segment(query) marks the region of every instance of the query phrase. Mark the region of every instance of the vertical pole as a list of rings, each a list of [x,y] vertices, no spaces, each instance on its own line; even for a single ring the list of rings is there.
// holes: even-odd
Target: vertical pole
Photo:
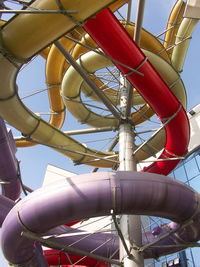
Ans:
[[[144,10],[145,4],[145,0],[138,0],[137,12],[136,16],[136,20],[134,36],[134,41],[138,44],[136,45],[140,46],[141,32],[143,20]]]
[[[127,16],[126,20],[127,24],[130,23],[131,16],[132,4],[132,0],[129,0],[128,4],[127,15]]]
[[[128,97],[130,97],[130,86],[124,78],[121,83],[125,85],[120,88],[120,105],[121,115],[122,119],[119,128],[119,159],[120,163],[119,168],[120,171],[136,171],[136,161],[133,154],[135,144],[134,143],[134,128],[132,124],[128,121],[127,117],[127,113],[131,114],[127,110],[127,105]],[[124,237],[126,243],[130,251],[133,256],[133,259],[129,259],[127,256],[122,243],[120,243],[120,260],[124,260],[124,267],[144,267],[144,262],[143,255],[136,250],[132,249],[132,247],[137,246],[141,246],[142,244],[141,225],[141,221],[140,216],[136,215],[122,215],[120,222],[120,227]]]

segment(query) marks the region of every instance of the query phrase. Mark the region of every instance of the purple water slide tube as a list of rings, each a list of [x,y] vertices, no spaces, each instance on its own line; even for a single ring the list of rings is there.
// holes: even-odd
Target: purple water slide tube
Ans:
[[[61,233],[60,225],[72,221],[99,216],[110,215],[112,209],[117,214],[138,214],[163,217],[173,221],[165,225],[156,227],[153,231],[148,231],[143,234],[143,245],[150,243],[187,221],[191,221],[189,225],[157,243],[155,248],[148,248],[143,253],[145,258],[156,258],[162,255],[168,254],[182,249],[187,242],[197,242],[200,238],[200,230],[199,226],[200,218],[199,195],[192,189],[186,185],[180,182],[165,176],[151,173],[139,173],[130,171],[114,172],[93,173],[71,177],[59,181],[48,186],[37,190],[16,204],[7,216],[2,226],[2,234],[1,243],[4,255],[9,262],[20,267],[31,266],[47,266],[45,260],[40,253],[36,253],[35,243],[21,234],[24,230],[24,227],[30,231],[39,235]],[[94,249],[105,240],[106,236],[97,234],[95,235],[76,243],[75,247],[83,250],[90,251]],[[108,251],[112,254],[118,247],[118,242],[111,241],[94,252],[102,256],[108,256]],[[77,236],[57,238],[55,240],[67,245],[77,240]],[[168,248],[162,246],[164,245],[172,245]],[[177,247],[178,244],[183,245],[183,247]],[[63,229],[66,231],[67,227]]]
[[[15,203],[14,201],[2,195],[0,195],[0,227],[1,227],[4,220],[7,215],[12,208],[14,207]]]
[[[15,205],[16,204],[15,201],[11,200],[11,199],[6,197],[2,195],[0,195],[0,227],[2,227],[2,225],[6,217],[10,211]],[[37,252],[37,263],[36,263],[37,265],[39,261],[40,262],[44,261],[43,257],[41,255],[43,254],[42,251],[41,245],[38,243],[36,243],[34,247],[34,248]],[[62,231],[64,231],[63,227],[60,227],[59,229],[60,233]],[[58,228],[57,231],[58,233]],[[40,258],[41,257],[43,258]]]
[[[19,198],[21,191],[20,181],[19,178],[19,166],[18,161],[15,156],[16,150],[16,148],[14,140],[11,131],[8,132],[3,119],[0,116],[0,179],[6,184],[1,184],[2,188],[2,194],[7,197],[13,200],[17,200]]]

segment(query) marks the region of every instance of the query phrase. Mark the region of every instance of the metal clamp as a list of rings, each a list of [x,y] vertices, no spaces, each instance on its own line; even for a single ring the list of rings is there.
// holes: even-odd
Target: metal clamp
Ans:
[[[144,59],[138,66],[135,70],[133,70],[127,74],[126,74],[122,76],[127,77],[133,74],[134,73],[136,73],[142,76],[144,76],[144,74],[138,71],[145,63],[148,59],[148,57],[145,57]]]
[[[60,10],[64,12],[62,14],[65,16],[74,23],[79,26],[83,27],[84,23],[82,23],[80,22],[70,15],[69,14],[65,9],[61,3],[60,0],[56,0],[56,2]]]

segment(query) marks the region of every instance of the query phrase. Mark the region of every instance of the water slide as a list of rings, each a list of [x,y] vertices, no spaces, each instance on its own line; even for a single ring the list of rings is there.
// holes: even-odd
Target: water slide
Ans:
[[[74,242],[81,237],[83,237],[83,233],[74,230],[75,236],[71,228],[68,229],[69,235],[62,237],[56,236],[56,234],[67,233],[67,226],[63,230],[60,225],[71,220],[77,220],[90,217],[108,215],[114,210],[118,214],[141,214],[158,216],[167,218],[174,221],[168,224],[160,226],[155,229],[143,233],[143,244],[144,246],[158,239],[173,230],[177,230],[177,232],[156,243],[156,248],[146,248],[143,253],[145,258],[156,258],[162,255],[174,252],[183,248],[186,242],[193,242],[199,240],[199,217],[200,213],[199,206],[199,195],[193,190],[180,182],[164,176],[155,174],[131,172],[106,172],[81,175],[61,180],[46,187],[37,190],[16,204],[4,221],[2,228],[2,243],[3,251],[9,261],[20,266],[26,266],[27,262],[30,264],[38,260],[38,255],[34,248],[34,242],[28,239],[20,233],[27,232],[31,234],[37,233],[41,237],[45,232],[45,236],[55,234],[49,241],[53,242],[56,241],[66,246]],[[116,250],[118,246],[118,237],[110,234],[97,234],[88,236],[74,246],[79,250],[83,249],[87,251],[91,251],[99,246],[104,240],[111,240],[104,246],[99,248],[95,253],[101,256],[108,257],[112,255]],[[47,266],[40,262],[40,265],[32,265],[35,266]],[[172,245],[168,249],[162,245]],[[118,252],[114,258],[118,259]],[[187,226],[182,229],[179,226]],[[178,244],[183,246],[177,247]]]
[[[173,53],[176,36],[179,29],[181,23],[183,19],[183,15],[185,7],[185,2],[182,1],[184,0],[177,0],[171,12],[169,17],[167,26],[163,45],[168,52],[169,57],[171,57],[172,53]]]
[[[56,46],[52,45],[48,55],[46,65],[46,79],[48,88],[50,105],[50,110],[55,113],[51,114],[50,123],[58,128],[62,127],[65,111],[64,105],[59,92],[63,74],[69,66],[66,62],[64,57],[59,52]],[[141,47],[145,48],[159,55],[170,63],[169,55],[164,46],[151,34],[143,29],[142,28]],[[166,35],[164,45],[172,42],[171,38],[175,39],[175,35],[178,29],[178,24],[181,19],[182,11],[184,5],[183,1],[177,1],[170,16]],[[165,139],[165,133],[163,129],[151,139],[142,150],[140,149],[137,154],[142,154],[142,156],[136,157],[142,160],[148,157],[150,153],[156,153],[164,147]],[[82,54],[88,51],[88,49],[64,37],[60,39],[62,43],[68,51],[72,51],[72,57],[77,58]],[[133,113],[133,118],[134,124],[139,124],[154,114],[147,104],[138,111]],[[69,39],[71,35],[79,39],[84,30],[80,27],[77,27],[67,35]],[[25,140],[25,138],[21,138],[15,141],[18,147],[23,147],[32,145],[37,143],[35,143]],[[86,83],[81,84],[81,89],[88,95],[98,101],[95,95],[87,85]],[[135,25],[132,23],[127,24],[124,20],[121,22],[130,35],[133,37]],[[90,46],[95,47],[95,43],[87,33],[81,40],[82,44],[90,44]],[[125,1],[118,1],[108,7],[113,11],[113,12],[123,5]],[[184,92],[176,87],[178,82],[175,78],[172,83],[174,90],[178,92],[181,91],[179,94],[182,98],[186,97]],[[119,97],[110,89],[106,89],[107,95],[115,104],[115,99]],[[134,98],[134,104],[144,103],[144,101],[141,102],[141,96],[135,93]],[[174,71],[170,64],[162,74],[165,80],[166,73]],[[185,107],[187,100],[181,101],[180,97],[175,94]],[[97,118],[94,118],[99,127],[100,120],[96,121]],[[99,84],[98,85],[105,89],[105,85]],[[173,23],[177,26],[169,28]],[[115,124],[117,124],[119,120],[115,120]],[[169,77],[174,77],[170,73]],[[106,124],[105,117],[103,123]],[[99,161],[99,167],[101,167],[101,163]],[[88,124],[89,120],[84,122]],[[173,51],[172,47],[169,51]],[[77,106],[75,102],[73,106]],[[81,121],[81,117],[77,119]],[[95,77],[96,82],[97,77]]]
[[[2,228],[2,246],[4,254],[8,261],[19,266],[47,266],[46,261],[33,242],[20,235],[24,230],[39,234],[61,232],[61,225],[66,222],[66,217],[70,221],[78,220],[89,217],[108,215],[112,209],[118,214],[124,213],[133,214],[144,214],[164,217],[174,221],[151,232],[144,233],[143,244],[148,244],[174,229],[178,229],[176,233],[156,244],[161,248],[153,249],[147,248],[143,253],[146,258],[156,257],[177,251],[176,245],[170,249],[162,248],[162,245],[174,244],[188,242],[196,242],[199,238],[199,215],[198,194],[185,185],[159,174],[168,174],[177,164],[180,160],[166,161],[161,160],[149,166],[143,173],[127,172],[115,172],[80,175],[75,178],[61,181],[49,187],[40,189],[16,204],[4,221]],[[108,56],[134,68],[140,66],[139,71],[144,74],[144,78],[135,73],[129,75],[128,79],[160,118],[163,123],[168,122],[165,126],[166,136],[166,143],[159,159],[171,158],[184,155],[187,151],[189,132],[187,116],[181,103],[170,90],[168,85],[150,62],[145,60],[146,56],[135,44],[125,30],[108,9],[103,10],[97,14],[96,13],[110,3],[109,1],[94,1],[87,1],[91,9],[86,11],[83,6],[77,4],[77,1],[65,1],[67,9],[79,9],[80,16],[74,15],[79,22],[86,22],[84,28]],[[67,147],[80,149],[81,145],[38,117],[26,108],[19,99],[16,88],[15,79],[21,65],[53,41],[74,27],[73,22],[62,15],[56,16],[50,16],[50,20],[44,21],[42,15],[27,16],[19,15],[1,29],[1,37],[2,53],[0,59],[0,64],[3,66],[1,76],[3,86],[0,94],[1,100],[0,113],[9,123],[34,140],[52,145],[61,145],[67,140]],[[89,239],[77,247],[91,250],[106,237],[96,236],[95,241]],[[57,9],[56,4],[52,1],[33,1],[33,7],[42,8]],[[125,76],[131,71],[127,68],[116,64]],[[97,254],[104,256],[107,250],[101,248]],[[60,238],[60,242],[66,243],[73,239]],[[84,152],[97,153],[82,146]],[[72,159],[76,156],[74,152],[67,153]],[[110,38],[114,39],[115,47],[111,46]],[[26,38],[28,31],[33,33],[30,38]],[[101,159],[102,166],[106,165],[106,161]],[[118,246],[116,241],[116,247],[110,248],[110,252]],[[185,226],[187,222],[187,226],[183,230],[180,226]],[[98,152],[102,157],[106,154]],[[48,25],[53,25],[49,31]],[[182,199],[188,199],[187,203]],[[117,189],[117,196],[114,194]],[[157,173],[152,174],[144,172]],[[95,18],[91,17],[95,14]],[[157,194],[158,190],[161,194]],[[136,207],[135,203],[139,203]]]

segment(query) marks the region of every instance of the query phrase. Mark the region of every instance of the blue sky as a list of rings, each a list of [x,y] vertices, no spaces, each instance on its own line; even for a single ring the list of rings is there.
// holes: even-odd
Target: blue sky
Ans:
[[[73,162],[65,156],[62,155],[45,146],[38,145],[30,148],[18,148],[17,157],[20,163],[22,177],[24,184],[33,189],[39,188],[42,184],[47,165],[49,164],[80,174],[89,172],[94,168],[82,165],[78,166],[74,166]],[[188,105],[188,110],[200,103],[200,96],[199,89],[200,81],[199,68],[200,56],[199,45],[200,41],[199,28],[199,23],[194,32],[186,58],[182,74],[181,75],[187,91]],[[30,94],[38,90],[46,88],[45,79],[45,59],[38,57],[32,62],[24,67],[18,76],[17,82],[19,89],[19,95],[22,97]],[[170,11],[175,1],[169,0],[162,1],[158,0],[152,0],[150,1],[146,1],[144,16],[144,28],[152,33],[156,35],[163,31],[166,27]],[[23,101],[33,112],[49,112],[49,105],[46,91],[35,96],[30,97]],[[66,117],[66,121],[62,129],[65,130],[71,130],[79,128],[80,126],[72,116],[67,112]],[[132,11],[132,20],[134,21],[137,2],[133,0]],[[3,258],[1,258],[1,267],[7,266]],[[13,129],[13,135],[18,135],[20,134]],[[95,139],[90,134],[89,139]],[[48,120],[48,116],[44,117]],[[125,13],[123,8],[123,13]]]

